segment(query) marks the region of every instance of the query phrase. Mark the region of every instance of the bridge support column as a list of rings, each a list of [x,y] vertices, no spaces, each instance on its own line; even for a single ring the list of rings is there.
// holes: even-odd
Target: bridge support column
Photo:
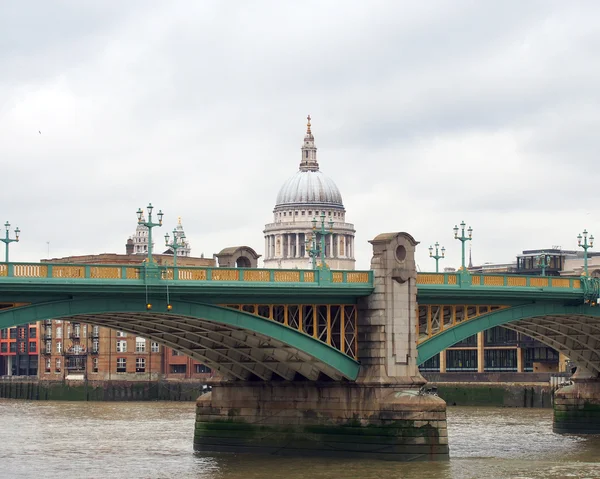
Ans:
[[[553,431],[557,433],[572,434],[600,434],[600,378],[597,373],[591,373],[586,369],[578,367],[576,372],[572,377],[572,384],[558,389],[554,394],[554,412]]]
[[[361,367],[356,381],[316,381],[224,382],[214,386],[212,392],[198,398],[194,444],[195,451],[263,452],[267,453],[359,457],[400,461],[405,460],[447,460],[449,456],[446,425],[446,404],[442,399],[423,390],[426,381],[418,372],[416,340],[416,273],[414,253],[417,242],[408,233],[381,234],[372,241],[374,253],[371,265],[374,273],[374,292],[358,304],[358,357]]]

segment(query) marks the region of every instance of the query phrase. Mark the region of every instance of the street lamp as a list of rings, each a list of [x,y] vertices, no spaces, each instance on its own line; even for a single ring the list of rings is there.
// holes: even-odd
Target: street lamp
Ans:
[[[13,242],[17,242],[19,241],[20,229],[17,227],[14,231],[15,235],[14,239],[9,238],[9,234],[10,224],[8,221],[5,223],[6,233],[5,238],[0,238],[0,242],[1,241],[5,243],[5,262],[8,263],[9,261],[9,244]]]
[[[167,232],[164,237],[166,246],[172,248],[174,253],[174,262],[173,260],[174,270],[177,266],[177,251],[178,249],[186,246],[185,238],[186,240],[185,234],[178,235],[176,227],[173,230],[173,239],[172,243],[169,243],[170,237],[169,233]]]
[[[545,276],[546,269],[550,264],[550,256],[544,253],[541,253],[537,258],[537,263],[538,265],[541,269],[541,276]]]
[[[441,259],[445,257],[445,249],[442,245],[441,251],[441,255],[439,255],[439,244],[436,240],[435,247],[435,256],[433,253],[434,248],[431,245],[429,248],[429,254],[431,258],[435,259],[436,263],[436,274],[437,272],[438,274],[439,270],[438,264],[440,258]]]
[[[152,221],[152,215],[153,207],[150,202],[147,207],[148,215],[148,221],[144,221],[144,213],[140,207],[137,212],[138,221],[138,225],[142,225],[148,227],[148,264],[153,263],[152,252],[152,228],[158,226],[162,226],[163,213],[160,209],[157,215],[159,222],[154,224]]]
[[[320,268],[326,268],[325,255],[325,239],[328,234],[332,234],[332,231],[334,222],[331,219],[328,223],[329,233],[326,229],[325,224],[325,215],[324,212],[320,215],[321,223],[320,230],[317,230],[317,220],[315,216],[312,221],[313,231],[312,238],[307,239],[305,243],[306,243],[307,252],[312,259],[312,266],[314,270],[316,267],[316,257],[320,255],[321,259]],[[316,239],[317,233],[320,233],[320,248],[317,248]]]
[[[584,228],[583,237],[580,233],[577,237],[578,241],[578,246],[584,248],[584,271],[583,275],[586,276],[588,275],[588,255],[587,250],[593,247],[593,243],[594,239],[593,235],[590,235],[588,244],[588,232]],[[581,243],[583,238],[583,244]]]
[[[468,231],[467,229],[468,236],[465,236],[465,228],[466,224],[463,220],[460,225],[461,227],[461,237],[458,236],[459,231],[459,227],[457,226],[454,227],[454,238],[460,240],[462,245],[462,258],[461,269],[466,271],[465,264],[465,242],[471,240],[472,240],[472,229],[469,225]]]

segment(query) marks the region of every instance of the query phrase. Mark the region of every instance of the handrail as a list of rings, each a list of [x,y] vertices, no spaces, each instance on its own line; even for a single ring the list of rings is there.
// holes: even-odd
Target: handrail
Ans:
[[[318,284],[324,273],[320,270],[238,268],[229,268],[186,266],[174,266],[157,265],[156,270],[161,280],[173,280],[197,282],[225,283],[229,282],[244,283],[285,283]],[[9,278],[26,278],[84,280],[122,280],[126,281],[143,280],[147,265],[54,263],[0,263],[0,281]],[[373,271],[330,271],[326,270],[326,274],[332,277],[331,283],[336,285],[361,286],[373,286]]]

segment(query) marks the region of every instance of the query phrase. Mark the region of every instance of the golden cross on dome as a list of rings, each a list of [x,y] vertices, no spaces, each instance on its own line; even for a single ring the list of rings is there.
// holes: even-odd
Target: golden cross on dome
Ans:
[[[178,225],[181,225],[181,216],[178,216]]]
[[[307,133],[310,134],[311,132],[311,122],[310,124],[311,118],[309,114],[307,117],[308,122],[307,123]]]

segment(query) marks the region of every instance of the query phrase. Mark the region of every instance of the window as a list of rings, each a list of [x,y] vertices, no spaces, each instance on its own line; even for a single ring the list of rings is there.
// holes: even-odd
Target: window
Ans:
[[[203,364],[195,364],[195,372],[198,373],[210,373],[211,371],[211,369],[205,365]]]
[[[17,343],[14,342],[10,343],[10,345],[9,349],[11,353],[16,353],[16,344]]]
[[[3,343],[1,344],[0,345],[0,352],[5,353],[8,351],[8,345],[7,343]]]
[[[17,335],[17,331],[16,328],[10,328],[10,333],[9,331],[10,339],[16,339]]]
[[[5,328],[0,331],[0,338],[3,339],[7,339],[8,337],[8,329]]]
[[[127,352],[127,344],[126,340],[117,340],[116,345],[116,352]]]
[[[93,358],[92,361],[92,372],[97,373],[98,371],[98,366],[99,362],[98,358]]]
[[[302,214],[301,212],[302,216],[305,216],[305,213],[307,212],[303,211],[302,210]]]
[[[125,373],[126,371],[126,358],[117,358],[117,367],[116,372],[119,373]]]
[[[98,337],[99,335],[99,326],[93,326],[92,331],[92,336],[94,337]]]
[[[61,360],[60,358],[56,358],[55,363],[55,372],[57,373],[61,372]]]
[[[297,211],[295,211],[295,215],[297,216],[299,212]]]
[[[145,372],[146,360],[146,359],[142,357],[138,357],[137,359],[136,357],[136,373],[141,373]]]
[[[309,154],[308,150],[305,150],[305,158],[308,158],[308,152]]]
[[[56,342],[56,351],[59,355],[62,351],[62,342]]]
[[[141,337],[137,337],[136,340],[136,352],[145,352],[146,350],[146,339]]]
[[[170,372],[176,374],[181,374],[186,373],[186,365],[184,364],[172,364],[170,367]]]
[[[37,352],[36,342],[29,342],[29,352],[35,353],[36,352]]]
[[[99,351],[99,341],[98,339],[94,339],[92,343],[92,353],[98,353]]]
[[[446,370],[449,372],[454,371],[477,371],[478,367],[477,360],[477,350],[447,350],[447,366]]]
[[[156,342],[152,342],[151,345],[151,352],[156,353],[158,353],[160,349],[159,345],[160,344]]]
[[[182,353],[176,350],[172,350],[172,356],[182,356]]]
[[[26,335],[26,328],[22,327],[19,327],[18,330],[18,335],[19,339],[25,339]]]
[[[116,336],[119,337],[125,337],[128,335],[125,332],[121,331],[117,331]]]
[[[56,327],[56,338],[62,338],[62,327]]]
[[[51,354],[51,341],[47,341],[45,345],[45,351],[47,354]]]
[[[49,357],[45,362],[45,373],[50,373],[51,371],[51,360]]]
[[[308,212],[308,215],[312,215],[312,211],[310,209]]]
[[[36,338],[37,333],[37,329],[34,327],[30,327],[29,330],[29,337],[33,339],[34,338]]]

